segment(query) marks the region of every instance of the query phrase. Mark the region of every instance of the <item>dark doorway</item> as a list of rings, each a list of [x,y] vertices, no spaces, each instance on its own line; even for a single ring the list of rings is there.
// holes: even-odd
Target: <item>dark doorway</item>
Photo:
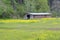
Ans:
[[[27,15],[27,19],[30,19],[30,15]]]

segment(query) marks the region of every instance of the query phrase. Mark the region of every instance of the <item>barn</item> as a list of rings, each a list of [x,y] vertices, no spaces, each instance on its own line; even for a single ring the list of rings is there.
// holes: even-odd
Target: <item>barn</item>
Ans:
[[[26,14],[25,14],[24,18],[26,19],[30,19],[41,18],[47,18],[51,17],[51,13],[28,13]]]

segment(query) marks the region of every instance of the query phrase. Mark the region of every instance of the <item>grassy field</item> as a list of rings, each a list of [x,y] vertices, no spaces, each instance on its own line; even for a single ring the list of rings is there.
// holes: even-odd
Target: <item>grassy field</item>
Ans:
[[[5,19],[2,23],[1,21],[3,20],[0,20],[0,40],[60,40],[60,18],[55,19],[57,18],[49,18],[51,19],[46,18],[44,19],[39,19],[39,21],[35,22],[37,21],[34,21],[30,20],[31,21],[27,22],[28,20],[25,20],[25,22],[21,22],[21,24],[19,20],[19,22],[15,21],[17,22],[14,21],[13,23],[11,22],[7,22]],[[10,19],[9,21],[11,21]],[[6,23],[5,24],[5,22],[6,22]]]

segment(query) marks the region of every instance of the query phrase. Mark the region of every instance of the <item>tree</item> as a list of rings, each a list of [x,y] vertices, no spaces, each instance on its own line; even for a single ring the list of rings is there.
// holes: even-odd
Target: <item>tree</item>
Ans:
[[[23,15],[27,12],[49,12],[49,10],[48,1],[46,0],[0,0],[0,16],[3,18],[20,18],[25,16]]]
[[[60,0],[49,0],[50,3],[49,3],[51,11],[53,14],[52,16],[56,17],[60,17]]]
[[[29,12],[49,12],[49,10],[48,1],[46,0],[42,1],[44,0],[37,0],[39,1],[35,0],[25,0],[26,10]]]

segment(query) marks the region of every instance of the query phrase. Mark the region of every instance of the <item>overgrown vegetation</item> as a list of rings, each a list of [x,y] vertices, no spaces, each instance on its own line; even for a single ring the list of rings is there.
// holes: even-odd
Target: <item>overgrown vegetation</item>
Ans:
[[[39,1],[35,0],[0,0],[0,18],[20,18],[24,16],[24,14],[26,14],[28,12],[49,12],[48,0],[37,0]]]
[[[27,21],[29,20],[23,20],[25,21],[21,20],[12,20],[14,19],[6,20],[1,20],[0,18],[0,40],[60,40],[60,18],[42,18],[44,19],[40,19],[39,22],[35,22],[36,20],[35,21],[31,20]],[[27,23],[26,24],[26,22],[27,22]]]
[[[56,31],[46,30],[35,31],[31,31],[27,30],[29,31],[25,30],[2,30],[1,28],[0,33],[0,40],[60,40],[60,36],[59,33],[60,35],[60,31]]]

